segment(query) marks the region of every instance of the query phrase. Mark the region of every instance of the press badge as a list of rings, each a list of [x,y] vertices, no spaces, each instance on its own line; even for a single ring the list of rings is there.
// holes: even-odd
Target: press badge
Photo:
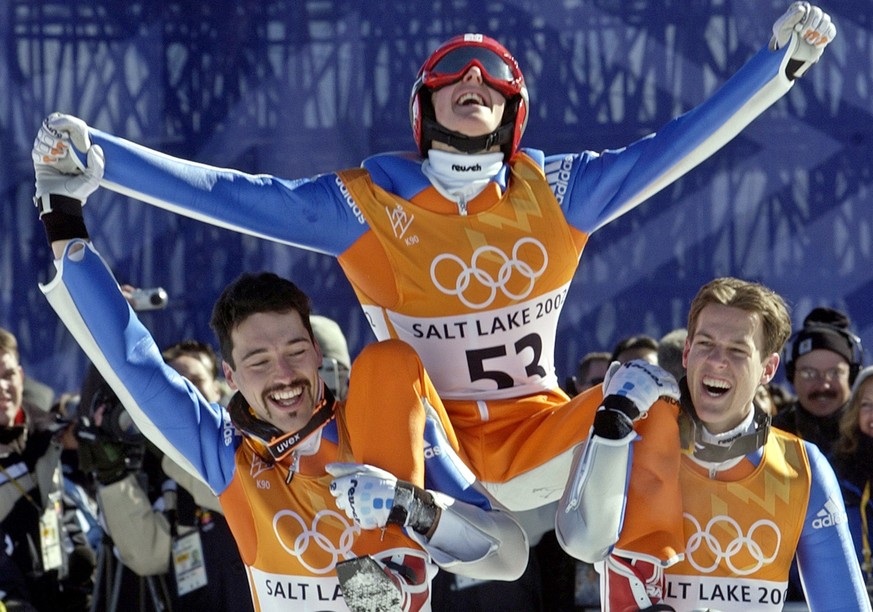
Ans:
[[[59,500],[53,500],[50,496],[48,506],[41,516],[39,521],[40,537],[40,547],[43,571],[48,571],[60,568],[63,563],[63,556],[61,546],[60,524],[59,513]]]
[[[172,547],[173,561],[176,579],[178,595],[182,596],[204,586],[208,583],[199,531],[195,530],[174,540]]]

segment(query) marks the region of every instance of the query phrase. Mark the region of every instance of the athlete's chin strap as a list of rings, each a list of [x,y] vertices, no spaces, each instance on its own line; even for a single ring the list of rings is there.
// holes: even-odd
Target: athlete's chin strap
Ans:
[[[683,377],[679,382],[681,393],[680,406],[685,418],[680,420],[686,424],[680,427],[682,448],[694,456],[698,460],[711,463],[721,463],[747,455],[764,446],[769,436],[771,417],[758,407],[754,405],[754,431],[740,434],[729,442],[722,444],[716,444],[704,440],[704,425],[696,415],[696,411],[691,401],[686,379]]]
[[[278,462],[285,458],[302,442],[328,423],[335,416],[336,400],[333,394],[324,382],[320,380],[321,388],[320,397],[310,421],[302,428],[292,433],[283,432],[275,426],[255,416],[248,403],[239,392],[235,393],[228,405],[228,410],[232,422],[243,434],[259,442],[270,455],[263,459]]]
[[[515,127],[513,122],[505,123],[489,134],[478,136],[469,136],[447,129],[429,117],[423,117],[421,127],[422,133],[421,137],[423,141],[438,141],[465,153],[478,153],[487,151],[496,145],[502,147],[512,143]]]

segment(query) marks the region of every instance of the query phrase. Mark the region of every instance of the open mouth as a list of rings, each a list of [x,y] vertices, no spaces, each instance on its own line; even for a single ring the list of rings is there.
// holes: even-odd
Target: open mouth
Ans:
[[[297,385],[292,387],[286,387],[272,391],[267,394],[267,399],[273,404],[281,408],[291,408],[296,404],[298,399],[302,394],[304,389],[302,385]]]
[[[469,106],[473,105],[482,106],[487,106],[485,98],[481,94],[474,92],[466,92],[457,99],[456,104],[460,106]]]
[[[702,385],[707,394],[713,397],[720,397],[727,393],[731,388],[730,383],[721,379],[710,377],[704,377],[702,381]]]

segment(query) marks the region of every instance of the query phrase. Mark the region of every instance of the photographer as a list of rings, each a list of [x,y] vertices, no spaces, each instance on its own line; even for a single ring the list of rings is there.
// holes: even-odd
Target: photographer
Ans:
[[[24,369],[20,366],[17,339],[7,330],[0,328],[0,608],[22,612],[39,611],[75,611],[87,609],[87,599],[90,589],[90,571],[70,573],[71,552],[77,551],[76,559],[84,560],[87,568],[87,545],[78,555],[78,550],[70,545],[63,515],[60,437],[63,427],[51,414],[24,401],[23,396]]]
[[[138,577],[166,575],[168,587],[165,594],[173,609],[186,610],[244,611],[252,609],[244,567],[215,495],[205,484],[193,478],[145,440],[109,387],[100,379],[101,389],[93,405],[93,425],[89,430],[81,429],[79,437],[89,439],[84,445],[86,460],[99,482],[98,497],[105,524],[123,564]],[[209,345],[188,339],[169,347],[163,354],[167,363],[195,384],[209,401],[218,401],[220,394],[217,359]]]

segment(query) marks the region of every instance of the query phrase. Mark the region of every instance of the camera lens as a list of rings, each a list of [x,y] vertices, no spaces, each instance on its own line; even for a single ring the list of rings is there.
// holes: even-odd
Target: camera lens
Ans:
[[[123,441],[135,441],[141,436],[140,432],[127,411],[122,408],[116,413],[116,421],[115,425],[119,439]]]

